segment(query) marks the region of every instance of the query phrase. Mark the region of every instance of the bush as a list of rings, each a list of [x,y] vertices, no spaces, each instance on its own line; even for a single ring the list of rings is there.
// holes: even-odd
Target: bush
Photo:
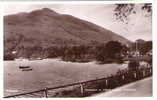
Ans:
[[[130,61],[128,65],[129,70],[133,71],[138,69],[139,67],[139,61],[132,60],[134,61]]]

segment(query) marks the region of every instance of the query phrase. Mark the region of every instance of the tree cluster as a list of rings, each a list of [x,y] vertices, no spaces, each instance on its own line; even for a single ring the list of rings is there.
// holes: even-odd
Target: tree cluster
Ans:
[[[139,51],[140,55],[146,55],[148,51],[149,52],[151,49],[152,51],[152,41],[136,40],[137,41],[133,43],[131,48],[132,50],[133,51],[137,51],[135,50]]]
[[[82,62],[87,62],[92,60],[96,60],[103,63],[114,62],[120,62],[122,58],[122,53],[125,53],[126,48],[127,50],[126,46],[122,45],[120,42],[116,41],[110,41],[108,42],[103,44],[95,45],[76,45],[66,46],[68,45],[60,46],[52,46],[47,48],[43,48],[39,46],[29,47],[23,47],[23,46],[16,48],[16,50],[17,54],[12,54],[12,51],[8,52],[6,52],[4,57],[5,57],[6,61],[8,59],[12,59],[22,57],[30,59],[41,58],[56,58],[58,57],[65,61]]]

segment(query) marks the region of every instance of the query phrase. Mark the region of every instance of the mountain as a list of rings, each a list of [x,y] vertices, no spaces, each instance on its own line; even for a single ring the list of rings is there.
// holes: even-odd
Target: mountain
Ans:
[[[46,48],[50,46],[71,45],[78,45],[83,44],[87,45],[97,43],[105,43],[112,40],[122,42],[123,44],[127,44],[131,43],[130,41],[119,35],[111,31],[94,24],[84,20],[82,20],[73,16],[64,14],[60,14],[52,10],[47,8],[43,8],[43,9],[36,10],[28,13],[21,13],[10,15],[4,16],[4,35],[5,51],[11,50],[15,50],[22,47],[26,48],[30,48],[36,46],[41,46],[42,48]]]

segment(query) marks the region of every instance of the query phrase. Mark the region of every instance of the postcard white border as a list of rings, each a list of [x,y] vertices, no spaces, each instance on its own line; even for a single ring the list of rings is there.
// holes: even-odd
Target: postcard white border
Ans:
[[[147,1],[137,1],[139,2],[133,1],[84,1],[86,2],[82,1],[52,1],[54,2],[46,1],[37,1],[33,2],[29,1],[27,2],[13,1],[5,2],[5,1],[0,3],[0,34],[0,52],[0,71],[0,99],[3,98],[3,22],[4,10],[5,4],[83,4],[81,5],[88,4],[107,4],[124,3],[153,3],[153,19],[152,23],[153,25],[152,29],[153,33],[153,97],[102,97],[84,98],[36,98],[37,99],[44,99],[63,100],[67,99],[71,100],[76,99],[80,100],[81,99],[93,100],[97,99],[103,100],[101,99],[110,100],[118,100],[116,99],[123,100],[134,100],[132,99],[141,100],[157,100],[157,71],[157,67],[154,65],[157,65],[157,33],[156,29],[157,15],[157,2],[155,1],[149,0],[145,0]],[[28,98],[22,98],[22,99],[23,100],[27,100]],[[30,100],[34,100],[35,98],[29,98]],[[10,100],[14,100],[16,99],[10,98]],[[15,98],[17,99],[21,99],[21,98]]]

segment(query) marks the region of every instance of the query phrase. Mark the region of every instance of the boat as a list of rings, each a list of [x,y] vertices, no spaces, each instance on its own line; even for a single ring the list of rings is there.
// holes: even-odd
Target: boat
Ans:
[[[29,69],[22,69],[22,71],[32,71],[34,69],[31,68],[27,68]]]
[[[30,68],[30,66],[19,66],[19,69],[23,69]]]

